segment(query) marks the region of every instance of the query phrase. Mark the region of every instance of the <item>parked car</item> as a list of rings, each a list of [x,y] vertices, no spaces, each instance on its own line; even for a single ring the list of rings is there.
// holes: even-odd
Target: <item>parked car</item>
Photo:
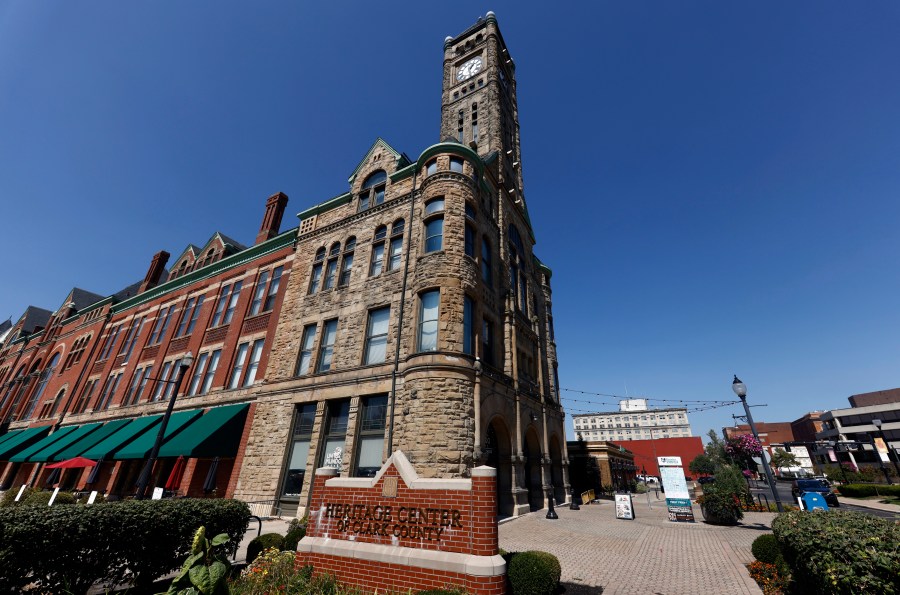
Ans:
[[[698,478],[697,481],[699,484],[704,485],[708,483],[711,483],[715,481],[715,477],[713,476],[705,476]]]
[[[801,497],[804,493],[815,492],[821,494],[829,506],[840,507],[838,500],[837,495],[831,488],[826,481],[819,479],[799,479],[793,481],[791,491],[794,498]]]

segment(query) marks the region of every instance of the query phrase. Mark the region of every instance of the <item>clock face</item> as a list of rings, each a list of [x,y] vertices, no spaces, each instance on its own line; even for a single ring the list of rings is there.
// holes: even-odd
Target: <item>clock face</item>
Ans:
[[[469,60],[460,66],[457,72],[457,81],[463,81],[473,76],[482,70],[483,62],[481,57],[476,57]]]

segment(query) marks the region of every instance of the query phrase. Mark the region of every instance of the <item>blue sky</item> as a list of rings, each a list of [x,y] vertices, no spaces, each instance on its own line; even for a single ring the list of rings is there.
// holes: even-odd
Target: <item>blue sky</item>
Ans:
[[[517,67],[525,191],[538,242],[536,253],[553,269],[554,306],[562,386],[591,392],[680,400],[729,400],[732,373],[746,381],[757,421],[790,421],[811,410],[845,407],[850,394],[898,387],[900,211],[900,3],[801,2],[744,4],[716,2],[478,3],[152,2],[44,3],[11,0],[0,5],[0,319],[17,318],[29,303],[55,310],[73,285],[106,295],[142,278],[152,255],[163,248],[176,256],[188,242],[202,244],[217,230],[251,244],[268,194],[281,190],[291,196],[284,228],[297,224],[292,214],[347,190],[347,177],[378,135],[413,157],[438,140],[442,42],[493,9]],[[732,423],[736,406],[691,415],[695,434]],[[569,413],[615,408],[614,399],[570,394]]]

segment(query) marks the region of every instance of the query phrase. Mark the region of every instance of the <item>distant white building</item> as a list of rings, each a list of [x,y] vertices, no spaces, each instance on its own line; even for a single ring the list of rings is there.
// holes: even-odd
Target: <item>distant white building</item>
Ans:
[[[692,435],[686,408],[672,408],[652,409],[648,407],[646,399],[628,399],[620,401],[618,411],[572,415],[575,432],[585,440],[602,440],[617,441],[680,437],[691,437]]]

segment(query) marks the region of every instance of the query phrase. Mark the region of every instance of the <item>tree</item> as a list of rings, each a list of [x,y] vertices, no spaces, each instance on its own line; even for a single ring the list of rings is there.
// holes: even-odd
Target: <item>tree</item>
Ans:
[[[710,475],[715,473],[716,463],[710,455],[704,453],[696,456],[689,464],[689,469],[693,474]]]
[[[800,463],[795,455],[780,448],[776,448],[772,456],[772,465],[776,468],[782,468],[799,467]]]
[[[708,433],[709,441],[704,448],[705,453],[710,459],[713,462],[714,466],[728,463],[728,458],[725,449],[725,445],[721,438],[717,435],[715,431],[711,429]]]

